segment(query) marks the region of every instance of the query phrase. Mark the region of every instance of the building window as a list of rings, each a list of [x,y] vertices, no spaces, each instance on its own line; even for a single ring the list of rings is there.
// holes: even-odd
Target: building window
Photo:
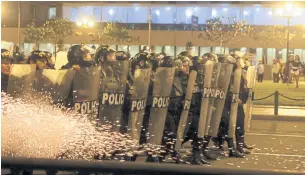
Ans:
[[[55,19],[56,17],[56,7],[49,7],[48,14],[48,18],[51,19]]]

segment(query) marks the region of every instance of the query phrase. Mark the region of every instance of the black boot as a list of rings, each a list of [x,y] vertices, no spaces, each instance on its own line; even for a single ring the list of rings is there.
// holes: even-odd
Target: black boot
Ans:
[[[225,140],[227,140],[229,151],[229,157],[230,157],[244,158],[245,157],[243,153],[238,152],[238,151],[235,147],[234,145],[233,138],[228,138]]]
[[[237,146],[237,150],[241,153],[246,154],[250,154],[251,153],[248,149],[244,148],[244,136],[238,136],[240,137],[236,137]]]
[[[148,154],[146,161],[147,162],[155,163],[159,162],[159,157],[155,155]]]
[[[243,147],[245,146],[241,145],[237,147],[237,150],[241,153],[246,154],[250,154],[251,152],[247,149]]]
[[[249,149],[254,149],[255,145],[252,145],[250,146],[245,143],[244,144],[244,148]]]
[[[203,138],[199,139],[199,141],[201,144],[202,148],[202,152],[205,158],[206,157],[208,159],[213,160],[217,160],[218,157],[212,155],[208,153],[208,148],[209,150],[208,146],[211,138],[211,136],[206,136],[202,139]]]
[[[194,147],[193,148],[192,153],[193,151],[192,160],[192,164],[201,165],[201,164],[210,165],[210,162],[207,161],[202,154],[201,150],[197,147],[198,148]]]

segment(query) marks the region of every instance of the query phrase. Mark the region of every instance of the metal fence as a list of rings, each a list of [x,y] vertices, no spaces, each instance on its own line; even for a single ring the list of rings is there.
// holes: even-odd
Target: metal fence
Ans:
[[[289,97],[285,95],[280,93],[281,92],[276,91],[275,92],[265,97],[256,99],[252,99],[255,101],[265,100],[266,99],[274,96],[274,115],[278,115],[279,101],[279,96],[280,96],[287,99],[294,101],[305,101],[305,99],[297,98],[295,98]]]
[[[53,175],[60,171],[67,171],[76,173],[81,175],[98,174],[103,173],[101,174],[125,175],[138,174],[145,175],[143,174],[156,175],[178,175],[182,174],[187,175],[284,175],[288,175],[301,174],[300,172],[286,171],[259,170],[249,169],[241,169],[243,168],[235,169],[221,168],[204,166],[194,165],[181,165],[158,163],[126,162],[102,161],[89,161],[67,160],[57,160],[37,159],[6,157],[2,157],[1,163],[2,169],[7,168],[21,171],[22,170],[42,170],[46,171],[47,175]]]

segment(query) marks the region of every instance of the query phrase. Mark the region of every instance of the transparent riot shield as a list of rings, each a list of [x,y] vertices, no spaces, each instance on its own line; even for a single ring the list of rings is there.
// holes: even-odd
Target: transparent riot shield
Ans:
[[[94,119],[96,119],[96,116],[98,112],[98,96],[100,83],[100,79],[101,67],[90,67],[86,68],[82,68],[78,70],[75,71],[75,75],[73,85],[73,96],[74,110],[82,114],[90,114],[90,116],[95,116]]]
[[[233,82],[231,86],[232,98],[230,110],[229,127],[229,129],[228,134],[229,138],[235,138],[236,125],[237,115],[238,107],[238,103],[240,87],[240,82],[241,80],[242,70],[239,68],[235,70],[234,75]]]
[[[209,61],[204,65],[203,70],[204,74],[203,75],[203,81],[204,79],[203,87],[201,95],[202,99],[201,98],[200,115],[198,127],[198,137],[203,137],[207,134],[212,113],[213,109],[214,99],[215,99],[211,93],[217,90],[217,85],[219,73],[220,65],[213,62]]]
[[[153,97],[151,106],[148,130],[148,134],[149,136],[147,139],[147,143],[158,145],[161,145],[162,138],[165,125],[165,122],[167,114],[169,104],[170,100],[170,96],[172,88],[174,77],[175,72],[175,68],[162,67],[158,67],[156,71],[154,78],[153,93],[152,97]]]
[[[126,85],[127,81],[127,76],[129,67],[128,65],[128,61],[117,61],[113,62],[105,62],[103,70],[103,78],[101,81],[100,92],[101,98],[100,96],[99,115],[99,124],[108,124],[112,125],[112,130],[119,131],[121,126],[122,120],[122,110],[124,102]]]
[[[34,79],[35,79],[36,65],[28,64],[14,64],[10,66],[12,67],[11,68],[8,82],[8,86],[7,93],[14,97],[20,97],[29,93],[31,93],[33,87]]]
[[[138,69],[135,71],[133,85],[131,89],[131,97],[130,99],[131,101],[128,124],[128,133],[131,137],[131,138],[135,140],[140,141],[140,137],[142,128],[143,119],[147,102],[147,98],[150,81],[151,75],[151,69]]]
[[[217,88],[213,93],[213,90],[209,93],[215,98],[214,103],[214,107],[211,118],[209,132],[208,136],[216,137],[218,133],[219,126],[222,114],[226,96],[228,88],[230,82],[230,78],[232,73],[233,66],[232,64],[222,63],[216,63],[220,65],[220,70],[217,83]]]
[[[246,104],[244,104],[244,108],[245,118],[245,130],[247,133],[250,129],[251,120],[252,114],[253,104],[253,100],[254,90],[256,81],[256,70],[255,66],[249,66],[246,75],[247,85],[249,92],[249,97]]]
[[[59,70],[47,69],[37,70],[36,74],[34,86],[34,90],[37,92],[51,97],[53,102],[55,103],[59,103],[64,101],[64,100],[68,98],[70,91],[71,90],[74,77],[74,72],[72,69],[68,70]]]
[[[189,76],[188,81],[185,97],[185,99],[183,103],[183,110],[180,116],[180,119],[177,132],[177,139],[175,145],[175,150],[177,150],[177,151],[181,148],[182,142],[184,139],[187,123],[187,121],[189,121],[188,116],[191,103],[191,101],[194,89],[197,73],[196,71],[192,70]]]

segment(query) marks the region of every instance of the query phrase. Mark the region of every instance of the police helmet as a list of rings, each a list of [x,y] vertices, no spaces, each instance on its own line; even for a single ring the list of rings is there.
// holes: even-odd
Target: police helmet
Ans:
[[[185,56],[183,57],[188,57],[189,56],[187,51],[183,51],[177,55],[179,56],[177,57]]]
[[[145,69],[143,68],[148,68],[149,66],[149,53],[145,52],[141,52],[137,54],[132,58],[130,59],[131,63],[131,68],[132,72],[135,71],[136,68]]]
[[[1,62],[5,64],[11,64],[13,61],[13,59],[10,54],[10,51],[6,49],[1,49]]]
[[[48,52],[49,51],[44,51],[45,55],[46,58],[49,59],[52,57],[52,53]]]
[[[29,55],[28,63],[30,63],[30,61],[32,61],[37,62],[35,61],[42,60],[47,61],[46,53],[44,51],[36,50],[34,51],[32,51]]]
[[[218,62],[218,58],[216,54],[212,53],[206,53],[202,56],[204,60],[208,61],[212,61],[217,63]]]
[[[160,61],[159,60],[158,67],[171,67],[175,66],[174,58],[171,56],[167,56],[163,57]]]
[[[123,51],[119,51],[115,52],[115,54],[116,60],[120,61],[129,60],[129,54],[127,52]]]
[[[89,52],[90,52],[88,46],[81,44],[83,45],[75,45],[69,48],[68,53],[67,52],[68,61],[70,64],[74,64],[81,65],[89,63],[95,64],[93,58],[92,60],[91,56]]]
[[[205,61],[207,60],[203,59],[204,58],[199,56],[195,56],[191,58],[192,66],[191,70],[192,69],[193,70],[197,70],[201,67],[203,67],[201,66],[207,62]]]
[[[95,60],[97,63],[101,63],[103,64],[106,60],[107,62],[107,55],[110,54],[115,53],[115,50],[113,49],[108,45],[104,45],[100,46],[96,51],[95,56]]]

